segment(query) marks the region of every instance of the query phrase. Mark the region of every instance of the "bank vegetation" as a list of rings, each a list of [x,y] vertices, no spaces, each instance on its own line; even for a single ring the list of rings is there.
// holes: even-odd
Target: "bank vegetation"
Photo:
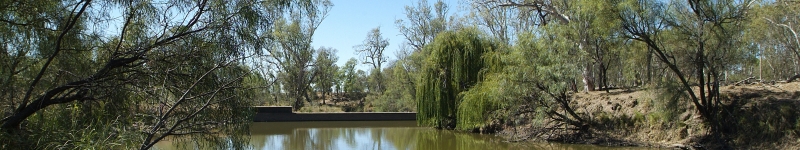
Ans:
[[[80,149],[134,148],[147,149],[166,137],[185,137],[209,147],[247,148],[245,136],[253,111],[246,108],[255,105],[292,105],[296,111],[357,111],[418,112],[418,124],[437,128],[505,135],[511,141],[541,140],[593,144],[721,148],[796,147],[800,127],[796,78],[800,77],[800,42],[795,27],[799,26],[800,2],[779,0],[669,0],[552,1],[548,0],[474,0],[451,6],[441,1],[420,0],[407,7],[393,27],[376,27],[366,33],[346,33],[365,35],[363,43],[351,47],[359,53],[359,58],[348,58],[343,66],[336,65],[338,49],[312,46],[312,37],[334,6],[329,0],[216,1],[212,0],[186,1],[16,1],[0,1],[0,65],[0,105],[3,117],[0,128],[3,149],[22,147],[37,149],[75,148]],[[403,43],[390,43],[381,31],[399,30]],[[402,47],[395,54],[397,59],[389,60],[388,46]],[[360,65],[368,65],[368,70],[358,69]]]

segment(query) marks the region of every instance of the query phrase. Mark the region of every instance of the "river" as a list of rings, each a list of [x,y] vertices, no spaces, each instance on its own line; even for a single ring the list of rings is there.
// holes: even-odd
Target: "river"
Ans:
[[[305,149],[318,150],[403,150],[411,149],[438,150],[484,150],[507,149],[556,149],[579,150],[628,150],[649,149],[640,147],[606,147],[590,145],[524,142],[510,143],[497,136],[476,134],[445,130],[438,130],[426,127],[418,127],[414,121],[351,121],[345,122],[331,121],[329,122],[272,122],[268,123],[260,122],[252,124],[250,142],[253,149],[276,150],[284,149],[297,150]],[[177,149],[169,142],[162,142],[156,145],[156,149],[162,149],[166,150]]]

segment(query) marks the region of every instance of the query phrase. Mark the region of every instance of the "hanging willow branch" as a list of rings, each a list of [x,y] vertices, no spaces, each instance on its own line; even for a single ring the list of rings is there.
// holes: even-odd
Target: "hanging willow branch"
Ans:
[[[419,124],[431,126],[438,128],[455,128],[455,124],[459,118],[457,116],[457,110],[462,100],[461,92],[466,91],[479,82],[481,71],[486,67],[482,57],[484,53],[492,51],[496,48],[495,44],[482,38],[476,29],[465,29],[454,32],[450,31],[439,34],[432,44],[426,46],[424,50],[432,52],[424,66],[417,90],[418,111],[417,116]]]

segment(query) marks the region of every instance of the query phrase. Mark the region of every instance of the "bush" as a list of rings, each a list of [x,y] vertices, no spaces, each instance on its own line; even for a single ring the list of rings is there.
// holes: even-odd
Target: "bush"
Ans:
[[[681,99],[686,99],[687,95],[683,92],[678,83],[672,82],[665,82],[661,84],[665,87],[660,88],[658,92],[657,97],[654,101],[654,113],[660,116],[661,120],[665,122],[675,122],[679,120],[678,116],[681,112],[685,112],[685,105],[681,101]]]
[[[459,105],[457,119],[458,117],[457,129],[462,130],[470,130],[484,127],[493,119],[488,116],[495,116],[490,113],[500,108],[501,109],[503,96],[501,89],[504,85],[489,81],[490,82],[481,82],[468,91],[462,92],[459,96],[463,99]]]

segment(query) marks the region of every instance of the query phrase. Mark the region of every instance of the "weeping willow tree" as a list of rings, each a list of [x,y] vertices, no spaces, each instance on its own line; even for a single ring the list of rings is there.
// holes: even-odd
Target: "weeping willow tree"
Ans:
[[[503,80],[505,74],[501,74],[489,72],[489,73],[484,80],[478,83],[473,88],[463,92],[459,96],[463,99],[458,107],[457,118],[458,118],[456,126],[458,130],[468,130],[481,129],[481,132],[492,132],[489,130],[484,130],[482,129],[489,127],[495,111],[506,106],[503,100],[508,100],[510,95],[516,95],[509,93],[514,91],[505,89],[509,84],[507,80]]]
[[[416,98],[418,102],[418,110],[417,117],[418,123],[422,125],[433,126],[437,128],[455,128],[458,119],[456,115],[458,106],[462,100],[462,98],[459,93],[466,91],[481,80],[487,63],[483,58],[484,53],[493,51],[498,47],[493,42],[483,37],[480,32],[473,28],[468,28],[455,31],[449,31],[440,33],[432,43],[424,48],[424,51],[428,51],[431,55],[425,61],[418,84],[417,93]]]

